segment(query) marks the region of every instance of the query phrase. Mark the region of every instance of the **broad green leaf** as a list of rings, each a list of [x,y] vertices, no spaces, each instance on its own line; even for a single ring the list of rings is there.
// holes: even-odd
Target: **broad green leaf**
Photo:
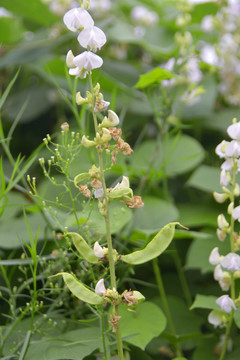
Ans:
[[[208,192],[222,192],[222,190],[220,184],[220,169],[218,168],[213,167],[205,165],[202,165],[196,169],[196,171],[192,174],[187,183],[188,186],[191,186],[200,190]]]
[[[87,243],[81,235],[73,232],[70,232],[66,234],[69,235],[73,242],[76,248],[83,258],[87,260],[88,262],[93,263],[98,263],[99,259],[99,258],[96,257],[93,250]]]
[[[136,251],[127,255],[125,255],[121,256],[121,260],[127,263],[135,265],[144,263],[149,261],[157,257],[163,253],[165,249],[169,246],[174,236],[175,230],[175,226],[180,223],[175,222],[165,225],[146,246],[144,249]]]
[[[136,307],[136,311],[132,312],[128,311],[124,306],[120,307],[119,312],[121,318],[120,320],[121,334],[124,340],[125,341],[138,347],[144,350],[147,344],[155,337],[160,335],[164,331],[166,324],[166,319],[163,313],[158,306],[153,303],[149,302],[144,302]]]
[[[143,89],[153,85],[161,83],[162,80],[170,79],[174,77],[174,74],[167,70],[159,67],[157,67],[145,74],[141,75],[140,74],[140,78],[135,86],[135,88],[139,89]]]
[[[209,256],[213,248],[218,247],[220,255],[226,255],[230,250],[230,246],[228,241],[220,242],[215,233],[211,228],[211,230],[207,229],[203,229],[204,233],[209,233],[209,238],[204,238],[199,239],[196,237],[191,244],[187,254],[186,266],[185,264],[186,269],[200,269],[201,273],[204,274],[209,272],[213,272],[214,266],[209,263]]]
[[[102,344],[101,336],[99,328],[95,327],[89,328],[81,328],[77,330],[71,331],[58,336],[52,337],[44,338],[40,340],[32,342],[25,357],[25,360],[39,360],[39,354],[41,354],[41,360],[71,359],[72,360],[81,360],[83,359],[97,349],[101,348]]]
[[[20,0],[14,0],[8,1],[4,0],[0,0],[0,5],[10,11],[14,14],[22,16],[24,18],[42,25],[48,26],[57,21],[59,21],[58,17],[51,12],[46,4],[39,0],[30,1]]]
[[[193,356],[193,360],[217,360],[218,358],[215,353],[214,351],[216,346],[219,341],[219,338],[217,338],[213,336],[213,337],[204,339],[198,344],[196,349],[194,352]]]
[[[181,135],[169,139],[165,138],[162,143],[157,144],[155,141],[151,140],[145,141],[137,148],[132,156],[132,167],[137,173],[144,174],[146,171],[157,170],[157,173],[160,178],[166,174],[169,178],[189,171],[201,163],[204,157],[204,150],[198,141],[191,137],[186,135]]]
[[[203,295],[197,294],[195,299],[190,309],[191,310],[198,308],[214,310],[220,310],[220,306],[216,304],[217,297],[215,296],[207,295]]]
[[[82,283],[78,280],[71,274],[64,272],[62,272],[52,276],[52,277],[59,276],[61,275],[63,278],[65,283],[74,296],[75,296],[82,301],[94,305],[99,305],[104,303],[104,298],[98,295],[94,292],[90,290]]]
[[[143,208],[139,209],[136,215],[135,225],[135,229],[148,234],[154,233],[159,231],[159,228],[163,227],[167,223],[177,220],[179,215],[177,210],[174,205],[164,200],[155,197],[145,196],[143,199],[144,204]]]
[[[177,207],[180,214],[179,217],[180,222],[186,226],[190,228],[202,226],[211,226],[216,227],[217,225],[217,217],[219,214],[219,209],[218,205],[214,206],[212,206],[211,203],[207,204],[208,205],[200,204],[186,203],[188,204],[178,204]]]
[[[236,117],[239,114],[236,112],[236,108],[225,108],[227,109],[222,109],[213,113],[211,116],[211,120],[209,122],[209,118],[204,119],[202,123],[202,124],[206,129],[210,129],[219,130],[223,132],[225,137],[226,135],[226,128],[232,124],[232,119]]]

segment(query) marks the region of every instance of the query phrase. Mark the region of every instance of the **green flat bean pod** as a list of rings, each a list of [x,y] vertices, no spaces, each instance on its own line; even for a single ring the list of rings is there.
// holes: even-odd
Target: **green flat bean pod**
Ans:
[[[146,246],[144,249],[136,251],[127,255],[124,255],[120,256],[120,259],[125,262],[134,265],[141,264],[149,261],[157,257],[164,252],[164,251],[170,244],[174,236],[175,230],[175,226],[177,225],[181,225],[181,224],[177,222],[173,222],[168,224],[164,226]]]
[[[80,234],[73,232],[68,232],[67,235],[71,236],[73,242],[76,248],[82,257],[86,260],[91,263],[97,263],[99,262],[99,258],[95,256],[93,249],[91,248]]]
[[[82,283],[78,280],[71,274],[65,272],[61,272],[51,277],[62,275],[61,276],[63,277],[64,281],[68,288],[72,293],[75,296],[79,299],[90,304],[94,305],[98,305],[104,303],[104,298],[98,295],[94,292],[90,290]]]

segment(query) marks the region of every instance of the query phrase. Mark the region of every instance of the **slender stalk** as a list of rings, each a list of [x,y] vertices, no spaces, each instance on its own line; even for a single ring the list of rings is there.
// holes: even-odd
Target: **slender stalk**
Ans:
[[[224,342],[221,354],[219,358],[219,360],[223,360],[226,354],[228,342],[228,337],[230,333],[231,328],[233,319],[233,310],[232,313],[231,313],[228,325],[226,329]]]
[[[104,169],[102,153],[102,147],[98,145],[97,148],[98,157],[100,172],[100,176],[103,190],[104,198],[103,200],[104,204],[104,215],[106,231],[106,235],[108,248],[108,254],[109,268],[110,274],[111,288],[117,290],[117,286],[115,270],[114,252],[113,251],[111,232],[110,224],[109,207],[109,201],[107,193],[107,190],[104,173]],[[98,126],[96,113],[94,112],[95,102],[94,92],[92,78],[89,72],[89,78],[90,88],[92,95],[92,112],[94,123],[95,133],[97,134],[98,130]],[[119,360],[124,360],[123,352],[123,348],[121,335],[119,323],[116,326],[116,331],[118,354]],[[112,314],[114,320],[118,313],[117,305],[113,305],[112,310]]]
[[[167,319],[172,335],[177,339],[177,335],[174,324],[172,318],[165,291],[163,283],[160,269],[157,258],[156,258],[152,260],[153,265],[153,269],[155,274],[156,282],[158,286],[158,288],[163,304],[164,309]],[[175,345],[176,349],[176,352],[178,356],[182,356],[182,351],[180,346],[178,342],[177,341]]]

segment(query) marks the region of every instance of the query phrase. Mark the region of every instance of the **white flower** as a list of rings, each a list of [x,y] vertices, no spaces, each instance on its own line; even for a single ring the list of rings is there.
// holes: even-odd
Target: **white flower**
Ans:
[[[224,277],[224,272],[219,264],[218,263],[214,270],[214,279],[217,281],[222,280]]]
[[[235,140],[231,141],[231,142],[227,144],[226,151],[226,156],[231,157],[239,157],[240,155],[240,142]]]
[[[103,258],[105,255],[103,249],[97,241],[96,241],[94,245],[94,248],[93,248],[95,256],[99,258]]]
[[[221,259],[221,257],[219,253],[218,247],[215,247],[211,252],[209,258],[209,260],[210,264],[214,265],[218,265]]]
[[[240,122],[236,122],[238,123],[235,123],[231,125],[227,128],[227,132],[230,137],[235,140],[240,140]]]
[[[102,186],[101,188],[95,189],[94,192],[94,196],[96,199],[100,199],[100,200],[104,198],[104,192]]]
[[[73,62],[74,56],[71,50],[69,50],[66,56],[66,64],[68,68],[75,68],[75,64]]]
[[[112,127],[117,127],[115,126],[119,125],[119,120],[118,116],[114,111],[110,110],[108,110],[108,117],[104,117],[103,122],[102,120],[101,126]]]
[[[226,193],[222,193],[214,192],[213,195],[215,199],[218,203],[222,203],[226,201],[225,200],[229,197],[228,196]]]
[[[206,15],[202,20],[201,25],[201,29],[204,31],[209,32],[207,31],[212,31],[214,27],[213,24],[213,16],[211,15]]]
[[[223,312],[230,313],[233,309],[236,310],[236,307],[233,301],[229,296],[230,295],[223,295],[217,299],[216,302],[221,308]]]
[[[112,190],[112,191],[119,190],[126,188],[129,188],[130,186],[128,177],[124,176],[123,175],[121,183],[118,183]]]
[[[240,271],[240,256],[238,254],[234,253],[228,253],[221,261],[221,266],[229,271],[233,272],[238,271]]]
[[[89,72],[94,69],[101,67],[103,63],[103,61],[101,57],[89,51],[86,51],[81,54],[73,58],[73,64],[77,67],[73,68],[70,68],[69,73],[71,75],[75,75],[76,77],[85,78],[87,74],[87,72]]]
[[[225,162],[221,165],[221,169],[227,171],[231,171],[233,167],[234,163],[232,158],[228,158],[228,159],[224,161]]]
[[[99,49],[100,50],[102,46],[106,43],[106,36],[104,32],[99,28],[95,26],[92,27],[88,28],[86,28],[81,31],[78,37],[78,40],[81,46],[95,52]]]
[[[215,310],[214,310],[210,312],[208,316],[208,322],[213,325],[214,325],[215,328],[221,325],[222,325],[222,317],[220,312]]]
[[[82,28],[92,27],[94,24],[94,22],[90,14],[85,10],[79,7],[78,8],[74,8],[70,10],[64,15],[63,20],[66,26],[69,30],[74,32]]]
[[[202,73],[199,67],[198,63],[198,59],[196,58],[190,58],[187,62],[185,66],[186,68],[186,73],[189,81],[194,83],[198,83],[202,78]]]
[[[232,212],[232,215],[234,219],[239,221],[240,217],[240,206],[238,206],[234,208]]]
[[[104,296],[106,293],[106,289],[104,283],[104,279],[100,279],[97,283],[95,287],[95,293],[101,296]]]
[[[220,184],[223,186],[227,186],[229,183],[229,176],[228,178],[227,174],[225,170],[222,170],[220,176]]]
[[[134,22],[141,25],[147,26],[155,24],[158,22],[159,18],[156,12],[148,10],[146,7],[142,6],[137,6],[133,8],[131,12],[131,17]]]
[[[208,64],[215,66],[219,64],[219,59],[213,46],[209,44],[205,44],[202,48],[200,52],[200,55],[203,61]]]
[[[221,158],[225,158],[226,156],[226,148],[228,141],[227,143],[224,139],[216,148],[215,151],[217,155]]]

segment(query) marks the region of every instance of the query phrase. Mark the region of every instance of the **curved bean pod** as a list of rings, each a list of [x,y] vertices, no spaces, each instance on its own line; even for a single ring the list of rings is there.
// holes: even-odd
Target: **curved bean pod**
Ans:
[[[164,226],[146,246],[144,249],[136,251],[127,255],[124,255],[120,256],[120,259],[125,262],[134,265],[141,264],[149,261],[159,256],[170,244],[174,236],[175,231],[175,227],[176,225],[180,225],[181,224],[177,222],[173,222],[168,224]]]
[[[97,263],[99,262],[99,258],[95,256],[93,249],[91,248],[80,234],[73,232],[68,232],[67,235],[71,236],[73,242],[76,248],[82,257],[91,263]]]
[[[62,272],[52,276],[53,277],[61,275],[63,277],[64,281],[68,288],[72,293],[75,296],[79,299],[90,304],[94,305],[98,305],[104,303],[104,298],[98,295],[94,292],[90,290],[82,283],[78,280],[71,274],[64,272]]]
[[[91,177],[89,173],[80,173],[82,174],[78,174],[76,177],[75,175],[74,182],[75,187],[79,188],[78,187],[78,183],[80,183],[85,180],[89,179]]]

